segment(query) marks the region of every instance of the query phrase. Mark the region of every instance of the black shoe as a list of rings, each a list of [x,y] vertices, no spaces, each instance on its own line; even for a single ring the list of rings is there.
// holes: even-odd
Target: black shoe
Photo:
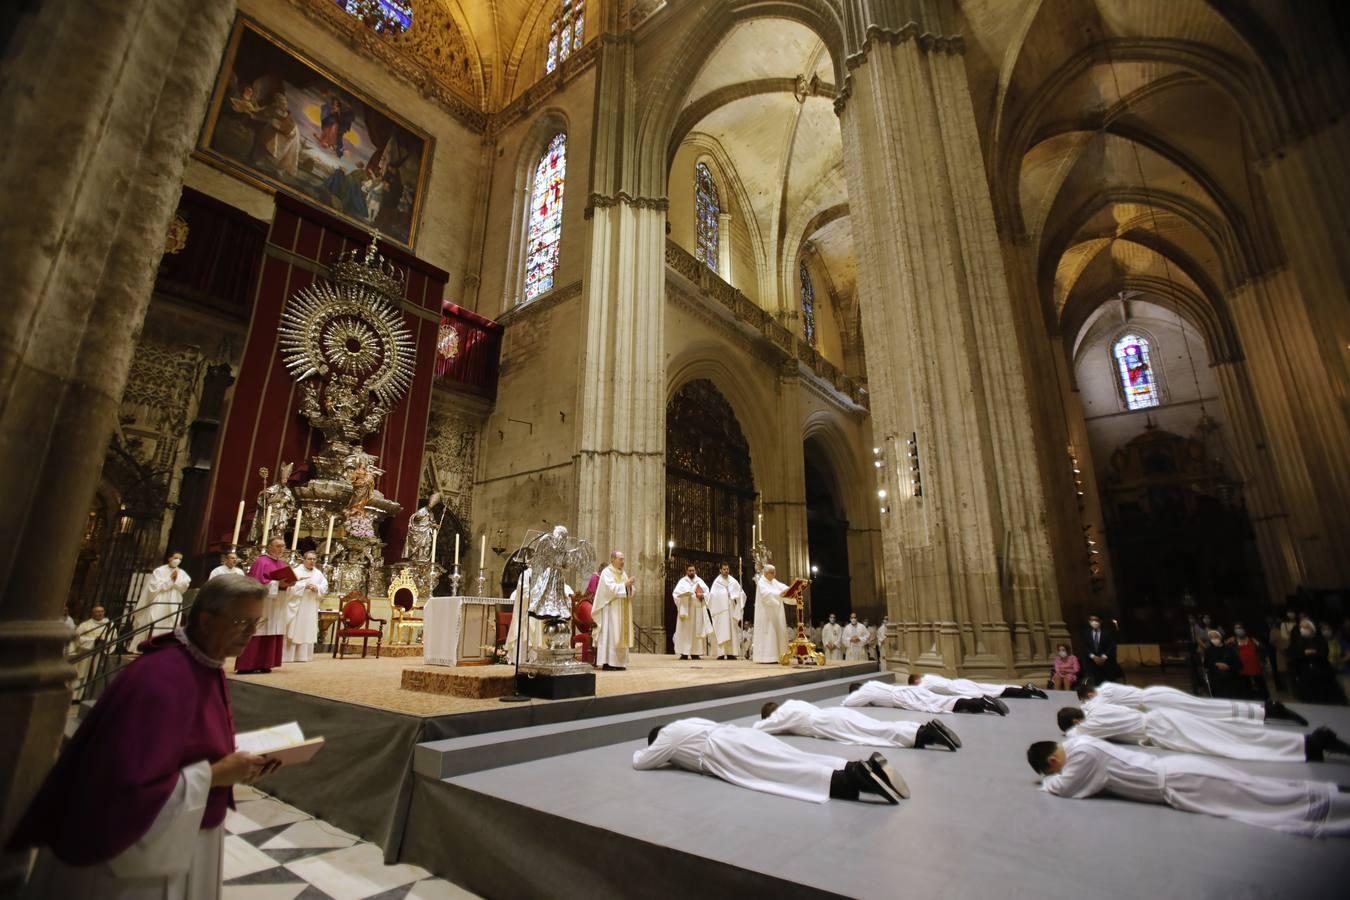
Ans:
[[[605,664],[602,666],[602,670],[609,671],[622,671],[626,670],[626,667],[613,666],[609,664]]]
[[[1281,702],[1271,700],[1264,704],[1265,719],[1269,720],[1274,719],[1288,721],[1304,726],[1309,724],[1307,719],[1287,707]]]
[[[1048,699],[1048,695],[1042,690],[1030,683],[1024,684],[1024,689],[1029,692],[1031,697],[1037,699]]]
[[[954,751],[959,747],[959,741],[954,734],[948,731],[936,720],[933,720],[920,726],[916,734],[914,745],[915,749],[922,749],[931,745],[939,745]]]
[[[987,696],[983,698],[985,709],[990,712],[995,712],[1001,716],[1007,716],[1009,711],[1008,706],[1000,699]]]
[[[867,766],[884,781],[887,786],[901,799],[908,799],[911,794],[907,784],[903,778],[890,764],[887,758],[879,752],[873,754],[866,762]]]
[[[683,654],[679,656],[679,660],[683,661],[687,661],[690,657],[687,655],[683,655]]]
[[[954,751],[962,746],[961,740],[954,730],[938,719],[929,721],[928,726],[940,735],[940,740],[948,746]]]
[[[697,655],[693,655],[691,658],[696,661],[700,660],[701,656]]]

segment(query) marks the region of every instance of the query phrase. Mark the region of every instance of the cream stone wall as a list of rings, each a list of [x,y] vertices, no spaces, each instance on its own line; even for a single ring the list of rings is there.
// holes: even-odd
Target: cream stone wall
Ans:
[[[472,244],[474,204],[482,182],[479,151],[482,137],[453,117],[445,108],[429,100],[376,61],[356,52],[331,29],[309,18],[291,5],[271,0],[239,0],[239,10],[374,101],[429,134],[435,142],[413,253],[450,273],[447,299],[455,302],[461,296]],[[271,194],[194,156],[187,164],[182,183],[243,210],[255,218],[271,221],[273,210]]]

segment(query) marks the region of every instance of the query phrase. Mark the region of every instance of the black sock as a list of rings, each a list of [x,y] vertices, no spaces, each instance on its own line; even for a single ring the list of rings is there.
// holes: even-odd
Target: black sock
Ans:
[[[967,713],[982,713],[986,710],[983,701],[977,698],[963,698],[956,701],[953,711]]]
[[[914,749],[922,749],[932,742],[931,725],[926,723],[919,726],[915,734]]]
[[[1316,736],[1316,732],[1304,735],[1305,760],[1311,762],[1320,762],[1324,760],[1324,753],[1319,740]]]
[[[999,696],[1003,698],[1022,699],[1034,698],[1034,696],[1031,691],[1025,688],[1005,688]]]
[[[847,770],[841,769],[832,773],[829,791],[829,797],[834,799],[859,800],[859,789]]]

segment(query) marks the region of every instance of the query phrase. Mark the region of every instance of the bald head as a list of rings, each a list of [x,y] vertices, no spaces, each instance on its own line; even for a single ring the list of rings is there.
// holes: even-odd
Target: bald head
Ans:
[[[625,559],[623,552],[615,550],[610,553],[610,564],[616,569],[621,571],[624,569]]]

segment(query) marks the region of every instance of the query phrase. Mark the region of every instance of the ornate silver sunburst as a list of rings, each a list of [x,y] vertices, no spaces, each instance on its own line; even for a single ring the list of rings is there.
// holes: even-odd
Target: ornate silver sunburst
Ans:
[[[359,378],[363,389],[375,394],[386,407],[392,407],[409,387],[414,373],[415,344],[399,310],[381,294],[363,284],[348,282],[317,282],[294,293],[281,318],[279,344],[284,363],[298,383],[316,375],[325,379],[335,372]]]

